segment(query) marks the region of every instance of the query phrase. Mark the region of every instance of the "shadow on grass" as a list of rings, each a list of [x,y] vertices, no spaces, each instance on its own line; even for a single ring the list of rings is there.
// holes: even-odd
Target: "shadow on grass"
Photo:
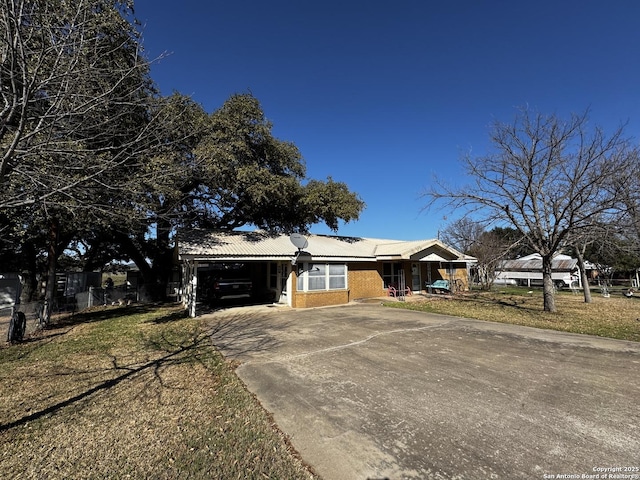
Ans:
[[[501,292],[485,292],[483,293],[467,293],[456,297],[456,300],[467,302],[473,304],[481,305],[498,306],[533,312],[543,311],[542,307],[543,305],[541,296],[531,296],[533,294]]]
[[[0,345],[0,350],[4,350],[16,345],[20,345],[24,348],[18,349],[13,349],[12,357],[15,359],[26,357],[42,347],[55,341],[59,337],[63,337],[68,334],[74,327],[84,324],[89,324],[123,317],[131,315],[142,314],[157,310],[160,304],[138,304],[133,306],[111,307],[96,307],[77,313],[53,316],[50,324],[43,328],[38,328],[30,333],[20,342],[13,344],[7,342],[3,345]]]
[[[54,330],[58,328],[63,328],[80,324],[97,322],[135,314],[141,314],[150,312],[157,309],[164,304],[157,303],[146,303],[127,306],[105,306],[96,307],[76,313],[59,317],[46,328],[46,330]]]
[[[151,320],[152,323],[159,325],[181,320],[188,316],[187,311],[181,308],[176,310],[161,317]]]
[[[77,325],[100,322],[131,315],[143,314],[155,311],[159,308],[164,306],[169,307],[175,307],[176,310],[162,317],[154,319],[153,322],[159,324],[177,320],[185,317],[186,313],[182,310],[178,304],[166,303],[147,303],[127,306],[118,306],[96,307],[76,313],[67,314],[54,317],[50,324],[43,328],[36,330],[22,341],[21,344],[26,344],[36,342],[41,342],[44,338],[49,339],[65,334],[73,327]]]
[[[100,371],[106,372],[114,370],[125,370],[122,374],[111,379],[105,380],[90,388],[78,394],[15,420],[4,424],[0,424],[0,433],[36,420],[86,399],[92,395],[102,391],[107,391],[133,376],[146,371],[153,371],[156,378],[162,383],[158,373],[161,368],[167,366],[190,361],[197,357],[196,351],[201,348],[210,346],[208,337],[202,335],[194,337],[185,344],[177,345],[162,337],[162,342],[153,342],[152,346],[157,347],[161,346],[165,347],[165,352],[167,346],[175,346],[175,350],[170,351],[161,357],[136,366],[118,366],[115,356],[113,360],[113,368]],[[81,375],[88,372],[72,371],[68,375]],[[182,354],[191,354],[182,358]]]
[[[185,332],[182,328],[165,330],[153,338],[148,338],[141,352],[161,355],[157,358],[125,365],[119,364],[117,357],[112,358],[111,367],[98,369],[64,370],[53,375],[76,376],[80,379],[90,375],[95,377],[117,375],[112,378],[105,379],[81,392],[41,408],[15,420],[0,424],[0,432],[7,431],[58,412],[66,407],[76,405],[101,392],[108,392],[122,382],[136,375],[148,372],[152,374],[154,379],[164,386],[161,374],[162,369],[171,365],[194,362],[205,363],[205,358],[211,358],[212,346],[231,359],[247,354],[270,350],[281,344],[274,335],[276,331],[287,327],[290,323],[274,322],[274,316],[259,312],[240,310],[236,312],[223,312],[214,316],[206,325],[206,331],[196,328],[191,333]],[[32,352],[33,347],[38,348],[37,342],[50,343],[56,337],[66,335],[74,325],[112,319],[127,315],[138,315],[157,310],[158,305],[140,305],[132,307],[109,308],[97,311],[84,312],[58,322],[41,333],[49,336],[31,338],[32,346],[27,346],[26,353]],[[155,324],[165,324],[185,318],[185,313],[179,307],[160,317],[147,321]]]

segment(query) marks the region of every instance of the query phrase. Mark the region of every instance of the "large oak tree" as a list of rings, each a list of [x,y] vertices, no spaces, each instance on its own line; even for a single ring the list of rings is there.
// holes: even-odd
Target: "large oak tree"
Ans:
[[[86,268],[94,268],[115,258],[134,260],[149,283],[161,291],[171,265],[171,240],[177,229],[197,226],[226,229],[252,225],[272,231],[304,230],[321,221],[336,231],[339,222],[356,219],[365,204],[341,182],[307,179],[302,156],[295,145],[272,136],[272,127],[254,96],[234,95],[218,110],[208,115],[198,104],[177,93],[165,99],[156,93],[143,52],[130,1],[0,0],[0,253],[31,280],[26,292],[34,292],[35,271],[48,258],[46,304],[51,305],[57,260],[65,249],[73,248],[82,257]]]
[[[276,138],[258,100],[250,94],[237,94],[231,96],[220,108],[206,115],[198,105],[184,98],[177,99],[184,104],[177,110],[190,113],[173,133],[185,141],[170,140],[161,152],[149,159],[149,167],[157,174],[145,180],[140,206],[147,212],[147,225],[142,229],[118,229],[112,233],[151,282],[161,287],[168,281],[171,266],[172,240],[179,229],[196,227],[223,230],[231,230],[243,227],[260,228],[273,233],[306,231],[313,225],[322,222],[336,232],[340,222],[356,220],[364,206],[362,200],[343,183],[329,178],[325,180],[308,179],[302,155],[293,143]],[[191,132],[191,136],[181,133],[180,129]]]

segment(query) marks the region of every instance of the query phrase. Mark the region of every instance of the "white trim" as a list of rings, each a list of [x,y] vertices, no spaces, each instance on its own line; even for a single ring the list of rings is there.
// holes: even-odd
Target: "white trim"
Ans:
[[[418,261],[423,262],[448,262],[457,261],[455,260],[448,260],[440,256],[435,253],[430,253],[430,254],[426,256],[419,259],[418,260]]]
[[[325,262],[309,261],[307,262],[301,262],[297,264],[299,268],[303,268],[301,273],[298,269],[297,277],[298,283],[296,286],[296,291],[305,293],[314,292],[348,290],[348,271],[349,271],[347,263],[341,262]],[[321,264],[326,267],[324,275],[323,274],[325,288],[317,289],[309,289],[309,264],[313,265],[316,264]],[[332,277],[337,278],[342,278],[342,275],[331,275],[330,270],[332,265],[338,265],[344,267],[344,286],[339,288],[330,288],[330,281]]]

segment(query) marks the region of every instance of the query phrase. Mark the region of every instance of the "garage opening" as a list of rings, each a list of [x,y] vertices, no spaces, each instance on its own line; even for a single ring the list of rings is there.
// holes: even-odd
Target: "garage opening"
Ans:
[[[214,262],[198,265],[198,286],[197,297],[200,302],[213,306],[222,305],[270,304],[276,301],[276,285],[272,286],[272,278],[270,264],[266,262]]]

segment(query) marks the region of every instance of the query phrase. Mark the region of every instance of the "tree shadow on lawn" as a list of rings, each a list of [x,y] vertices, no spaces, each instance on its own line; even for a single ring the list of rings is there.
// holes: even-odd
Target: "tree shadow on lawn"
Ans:
[[[96,307],[76,313],[57,315],[53,317],[51,323],[43,328],[38,328],[30,333],[20,342],[0,344],[0,351],[19,344],[24,348],[14,351],[12,357],[16,359],[30,355],[43,346],[55,341],[59,337],[63,337],[68,334],[77,326],[115,319],[131,315],[150,313],[164,306],[175,307],[176,311],[171,311],[163,316],[153,320],[157,323],[169,322],[185,316],[176,304],[169,304],[156,303],[152,304],[139,304],[131,306],[105,307]]]
[[[143,303],[126,306],[104,306],[94,307],[83,311],[61,316],[45,328],[48,330],[53,330],[84,323],[92,323],[117,318],[124,316],[131,315],[148,313],[164,306],[170,306],[175,304],[151,303]]]
[[[497,306],[511,308],[533,312],[538,312],[543,310],[542,297],[539,295],[535,296],[522,294],[522,295],[517,294],[493,292],[475,293],[465,293],[457,295],[451,299],[474,305],[484,306],[482,305]]]
[[[106,379],[91,387],[81,392],[17,419],[0,425],[0,433],[26,424],[57,412],[66,407],[79,403],[100,392],[105,392],[112,389],[122,382],[134,376],[148,372],[153,372],[153,377],[164,387],[160,371],[165,367],[201,360],[199,353],[202,349],[211,347],[208,336],[201,334],[192,337],[188,341],[179,344],[163,335],[156,340],[147,344],[153,349],[161,349],[165,353],[158,358],[152,359],[142,363],[136,362],[126,365],[120,365],[117,358],[112,355],[111,368],[77,370],[73,369],[54,373],[55,377],[64,376],[70,376],[75,377],[70,381],[70,385],[75,385],[88,375],[94,378],[101,374],[105,376],[115,372],[124,372],[112,378]]]
[[[35,382],[45,386],[52,376],[61,380],[52,380],[67,391],[67,398],[56,400],[53,395],[47,394],[42,400],[38,400],[39,392],[24,392],[40,408],[14,420],[0,424],[0,432],[4,432],[59,412],[66,407],[82,404],[97,394],[108,392],[124,381],[136,376],[151,373],[151,381],[157,381],[163,388],[167,388],[161,375],[163,369],[172,365],[192,363],[205,363],[205,359],[213,359],[211,348],[215,348],[232,361],[241,356],[270,350],[281,344],[272,333],[287,327],[291,322],[274,321],[274,317],[263,313],[240,310],[232,313],[226,312],[220,315],[214,315],[206,322],[205,329],[195,327],[193,332],[185,334],[184,330],[164,330],[157,335],[146,339],[144,346],[139,351],[126,353],[120,358],[127,358],[126,363],[111,353],[111,366],[104,366],[104,356],[96,358],[94,365],[87,365],[83,368],[74,368],[73,364],[59,367],[54,372],[35,374],[44,376]],[[26,341],[32,345],[16,345],[17,350],[25,350],[25,355],[33,353],[34,347],[55,341],[55,337],[67,334],[78,324],[109,320],[120,316],[150,312],[157,309],[159,305],[146,305],[134,307],[124,307],[84,313],[57,323],[42,332],[43,337],[32,337]],[[184,311],[177,309],[147,322],[160,325],[185,318]],[[71,393],[82,387],[83,381],[95,385],[86,385],[78,394]],[[68,378],[68,385],[60,377]],[[18,355],[13,358],[25,356]]]
[[[119,318],[125,316],[149,313],[154,311],[162,307],[175,307],[176,310],[153,320],[153,322],[158,324],[180,319],[185,317],[186,313],[182,309],[178,309],[179,304],[159,303],[147,303],[127,306],[105,306],[95,307],[79,312],[53,316],[50,324],[33,332],[23,340],[20,344],[27,344],[50,339],[66,334],[74,327],[78,325],[93,323]]]
[[[35,382],[44,385],[43,392],[24,392],[38,408],[17,419],[0,424],[1,433],[58,412],[66,407],[81,404],[97,394],[108,392],[124,381],[145,373],[153,373],[151,378],[166,388],[161,375],[162,368],[183,363],[205,363],[204,358],[211,359],[213,347],[232,361],[242,356],[271,350],[281,344],[273,334],[277,331],[286,328],[291,322],[274,321],[274,317],[263,313],[240,310],[232,313],[215,314],[206,322],[205,329],[195,327],[193,332],[185,334],[184,330],[166,330],[147,340],[139,351],[126,353],[120,358],[127,358],[126,363],[111,353],[111,366],[104,366],[104,358],[96,357],[95,364],[76,369],[73,364],[59,367],[54,372],[35,374],[45,376]],[[78,314],[50,326],[39,335],[26,340],[27,345],[15,345],[16,349],[25,351],[25,355],[15,355],[16,359],[32,353],[34,348],[38,349],[38,342],[42,345],[54,342],[56,337],[66,335],[78,324],[103,321],[126,315],[147,313],[157,309],[159,305],[141,305],[134,307],[122,307]],[[62,384],[68,398],[59,399],[66,394],[62,391],[56,400],[50,393],[38,401],[39,393],[45,393],[47,377],[57,377],[57,387]],[[184,311],[177,309],[147,322],[160,325],[185,318]],[[69,378],[68,387],[60,377]],[[83,381],[93,385],[82,387]],[[73,394],[79,388],[83,389],[79,393]]]

